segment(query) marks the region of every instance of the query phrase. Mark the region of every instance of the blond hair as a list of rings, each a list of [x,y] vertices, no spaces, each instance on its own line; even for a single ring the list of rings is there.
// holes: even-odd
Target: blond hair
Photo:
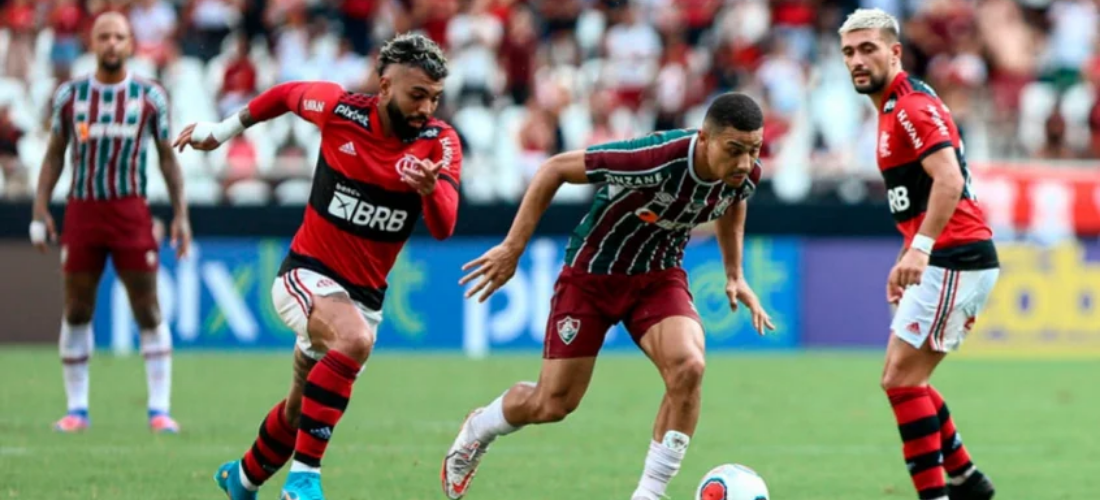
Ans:
[[[900,26],[897,19],[888,13],[878,8],[870,9],[861,8],[856,10],[848,16],[843,24],[837,32],[842,35],[849,32],[868,29],[877,29],[889,34],[892,38],[896,40],[900,33]]]

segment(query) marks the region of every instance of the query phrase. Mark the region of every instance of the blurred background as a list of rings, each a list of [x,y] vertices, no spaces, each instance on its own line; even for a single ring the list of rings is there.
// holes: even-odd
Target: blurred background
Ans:
[[[191,122],[219,120],[277,82],[323,78],[366,93],[377,88],[374,63],[379,46],[393,34],[417,29],[444,46],[452,66],[439,116],[457,127],[465,154],[457,235],[439,243],[418,226],[389,277],[379,342],[326,460],[326,489],[337,498],[439,499],[436,465],[467,410],[494,398],[511,382],[536,377],[551,297],[569,233],[587,211],[591,187],[564,187],[546,213],[511,282],[485,304],[462,300],[461,266],[502,240],[533,171],[553,153],[669,128],[698,126],[711,97],[734,89],[754,95],[766,110],[765,178],[750,202],[744,262],[746,276],[779,328],[764,338],[755,334],[743,309],[730,313],[719,246],[705,228],[693,237],[684,264],[707,336],[707,386],[698,436],[670,495],[692,499],[699,478],[714,465],[736,461],[760,470],[776,498],[865,500],[914,497],[898,452],[896,428],[878,384],[890,317],[884,282],[901,246],[876,168],[876,116],[868,99],[855,93],[838,51],[837,28],[857,7],[879,7],[901,18],[906,69],[937,88],[961,129],[977,196],[996,235],[1003,272],[992,296],[960,353],[939,369],[935,382],[947,397],[969,447],[1007,498],[1096,498],[1100,483],[1091,451],[1100,447],[1092,417],[1100,413],[1100,387],[1095,384],[1100,347],[1100,0],[0,0],[0,381],[0,498],[204,499],[213,491],[207,474],[253,439],[259,412],[284,395],[294,337],[271,306],[271,284],[302,217],[320,141],[315,127],[290,115],[256,126],[213,153],[180,153],[195,240],[190,256],[179,261],[165,241],[158,280],[161,309],[175,339],[173,412],[185,430],[179,438],[146,435],[143,381],[128,297],[109,266],[100,287],[93,325],[97,351],[91,362],[93,430],[86,436],[59,435],[47,429],[65,406],[56,347],[62,306],[59,250],[39,255],[27,241],[32,197],[46,146],[50,95],[62,80],[95,70],[86,39],[94,15],[119,10],[131,19],[137,48],[130,70],[161,81],[171,96],[171,136]],[[508,439],[480,472],[478,499],[627,498],[635,482],[662,387],[659,377],[619,326],[606,339],[595,379],[580,412],[559,426],[541,426]],[[172,217],[152,147],[147,190],[161,229]],[[54,218],[61,224],[72,171],[67,168],[52,196]]]
[[[3,0],[0,43],[0,154],[4,249],[14,270],[32,276],[41,290],[30,294],[17,279],[4,289],[30,307],[59,306],[58,287],[56,258],[30,254],[25,225],[47,140],[49,98],[60,81],[95,70],[94,56],[85,51],[91,19],[104,10],[122,11],[131,19],[136,45],[131,71],[163,82],[171,97],[172,137],[189,122],[219,120],[271,85],[292,80],[325,79],[365,93],[376,89],[375,58],[382,42],[396,33],[417,29],[446,48],[452,71],[438,116],[456,126],[463,143],[462,207],[457,237],[440,244],[418,232],[393,274],[383,339],[396,347],[458,349],[481,354],[495,347],[537,349],[565,238],[593,196],[591,187],[568,186],[559,193],[513,285],[488,305],[464,304],[455,285],[459,266],[503,236],[533,171],[552,154],[662,129],[698,126],[711,96],[734,89],[755,95],[766,111],[765,180],[751,204],[747,268],[785,326],[773,340],[748,335],[745,319],[723,310],[716,244],[702,231],[688,257],[697,298],[704,305],[713,344],[719,347],[882,346],[888,311],[879,296],[900,240],[890,222],[875,158],[875,114],[868,99],[855,93],[838,51],[837,27],[857,7],[879,7],[901,18],[906,69],[936,87],[961,129],[977,193],[1000,242],[1007,269],[973,352],[1036,344],[1071,353],[1085,345],[1100,350],[1096,324],[1092,254],[1100,227],[1100,100],[1100,0],[165,0]],[[161,286],[180,346],[289,346],[290,335],[271,312],[268,286],[301,217],[320,140],[316,128],[289,115],[257,126],[212,153],[180,153],[198,246],[191,260],[177,263],[166,247]],[[98,342],[125,350],[131,338],[124,297],[108,272],[96,317]],[[4,336],[54,341],[55,315],[45,314]],[[151,161],[148,194],[157,214],[167,222],[167,190]],[[71,176],[67,168],[52,196],[60,216]],[[608,345],[631,346],[614,336]]]

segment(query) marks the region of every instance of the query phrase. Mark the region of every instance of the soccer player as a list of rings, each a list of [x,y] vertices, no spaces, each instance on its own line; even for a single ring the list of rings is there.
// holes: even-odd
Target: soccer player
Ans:
[[[754,191],[762,173],[757,159],[763,142],[763,119],[760,107],[745,94],[731,93],[718,96],[708,109],[702,128],[666,131],[631,140],[608,143],[551,157],[538,171],[524,197],[506,240],[463,268],[469,271],[460,284],[476,282],[467,292],[467,299],[479,293],[482,302],[512,277],[518,261],[553,196],[563,183],[600,185],[590,210],[574,231],[566,251],[566,263],[556,283],[545,336],[542,369],[537,383],[519,382],[486,406],[471,411],[443,462],[441,476],[444,493],[451,499],[463,498],[483,456],[495,439],[527,425],[560,421],[577,408],[589,384],[597,356],[609,328],[620,321],[663,376],[666,391],[655,422],[643,473],[632,499],[657,500],[679,469],[698,420],[704,364],[704,334],[681,263],[692,227],[714,219],[728,281],[726,289],[732,310],[740,300],[751,312],[753,326],[762,334],[774,326],[744,277],[742,266],[743,230],[748,198]]]
[[[169,139],[169,106],[166,92],[155,82],[136,77],[126,70],[126,61],[132,52],[132,32],[125,17],[114,12],[97,16],[92,29],[91,46],[98,64],[94,74],[60,84],[53,98],[51,134],[39,178],[30,231],[31,240],[42,253],[56,237],[56,227],[47,206],[64,167],[67,147],[74,167],[61,236],[64,306],[59,345],[69,413],[54,425],[59,432],[76,432],[89,428],[89,359],[93,350],[92,320],[98,284],[109,254],[125,288],[137,323],[140,328],[141,349],[147,369],[149,425],[154,432],[178,432],[180,426],[169,416],[172,337],[162,320],[157,295],[158,246],[153,233],[153,221],[145,198],[147,175],[146,149],[150,136],[155,142],[174,213],[170,236],[180,258],[187,253],[191,236],[181,173]]]
[[[952,500],[990,499],[994,494],[993,484],[973,464],[940,393],[929,384],[932,373],[948,352],[958,349],[990,295],[999,275],[999,265],[990,227],[985,223],[974,194],[959,133],[948,109],[929,86],[902,70],[898,21],[879,9],[859,9],[849,16],[840,29],[842,52],[856,91],[869,96],[879,113],[878,163],[886,184],[889,208],[904,239],[903,252],[887,278],[886,301],[896,305],[881,383],[895,414],[909,472],[921,499]]]
[[[277,85],[253,99],[246,108],[218,124],[202,123],[186,127],[175,142],[181,149],[189,144],[199,150],[212,150],[253,124],[292,112],[319,127],[323,139],[305,216],[272,288],[273,302],[284,323],[299,335],[294,355],[294,378],[288,397],[274,405],[260,426],[258,438],[241,459],[222,464],[214,478],[231,500],[253,500],[259,487],[293,456],[293,462],[281,498],[285,500],[322,500],[320,464],[332,434],[348,405],[354,383],[373,348],[380,320],[387,276],[422,212],[429,232],[440,241],[454,233],[462,157],[457,134],[449,125],[432,117],[441,96],[448,68],[440,47],[421,35],[401,35],[386,43],[379,55],[380,94],[367,95],[348,92],[336,84],[324,82],[294,82]]]

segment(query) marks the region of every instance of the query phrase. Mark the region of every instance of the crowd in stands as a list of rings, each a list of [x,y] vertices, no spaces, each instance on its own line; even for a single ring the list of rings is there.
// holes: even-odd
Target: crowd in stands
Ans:
[[[27,199],[32,195],[47,140],[50,96],[60,81],[95,70],[94,56],[87,52],[90,20],[107,9],[124,12],[132,22],[136,48],[130,71],[160,80],[171,95],[172,135],[190,122],[219,119],[237,110],[260,91],[279,82],[310,79],[334,80],[350,90],[372,92],[378,85],[372,62],[381,43],[396,33],[418,29],[445,47],[453,70],[438,115],[454,125],[461,135],[466,156],[462,192],[472,202],[515,201],[539,163],[557,152],[669,128],[698,126],[709,98],[722,91],[741,90],[759,98],[766,110],[764,165],[775,189],[795,200],[819,186],[851,179],[875,180],[875,112],[866,98],[855,93],[839,52],[837,30],[847,13],[859,7],[879,7],[901,18],[906,68],[935,87],[960,124],[970,161],[1006,160],[1055,161],[1072,166],[1100,160],[1100,0],[192,0],[1,0],[0,15],[0,199]],[[179,155],[192,203],[304,203],[320,137],[312,125],[289,116],[255,127],[212,154],[189,151]],[[158,173],[149,175],[149,197],[161,201],[168,195]],[[561,193],[559,202],[585,202],[591,191],[580,186]],[[65,198],[68,176],[63,176],[53,198]]]

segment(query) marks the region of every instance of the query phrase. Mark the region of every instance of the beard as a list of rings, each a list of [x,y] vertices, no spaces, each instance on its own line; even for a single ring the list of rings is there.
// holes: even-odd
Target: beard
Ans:
[[[119,58],[114,60],[109,60],[104,58],[99,60],[98,67],[109,72],[116,72],[121,70],[123,66],[123,59]]]
[[[860,85],[854,83],[854,76],[853,79],[855,89],[858,93],[866,95],[869,94],[874,94],[882,91],[886,85],[886,80],[885,75],[878,77],[872,74],[867,75],[868,81],[866,84]]]
[[[401,139],[406,141],[414,139],[419,136],[422,126],[415,126],[408,121],[412,118],[421,118],[419,117],[410,117],[405,115],[398,107],[395,100],[391,100],[386,106],[386,111],[395,134]],[[425,124],[427,123],[427,117],[423,117]]]

